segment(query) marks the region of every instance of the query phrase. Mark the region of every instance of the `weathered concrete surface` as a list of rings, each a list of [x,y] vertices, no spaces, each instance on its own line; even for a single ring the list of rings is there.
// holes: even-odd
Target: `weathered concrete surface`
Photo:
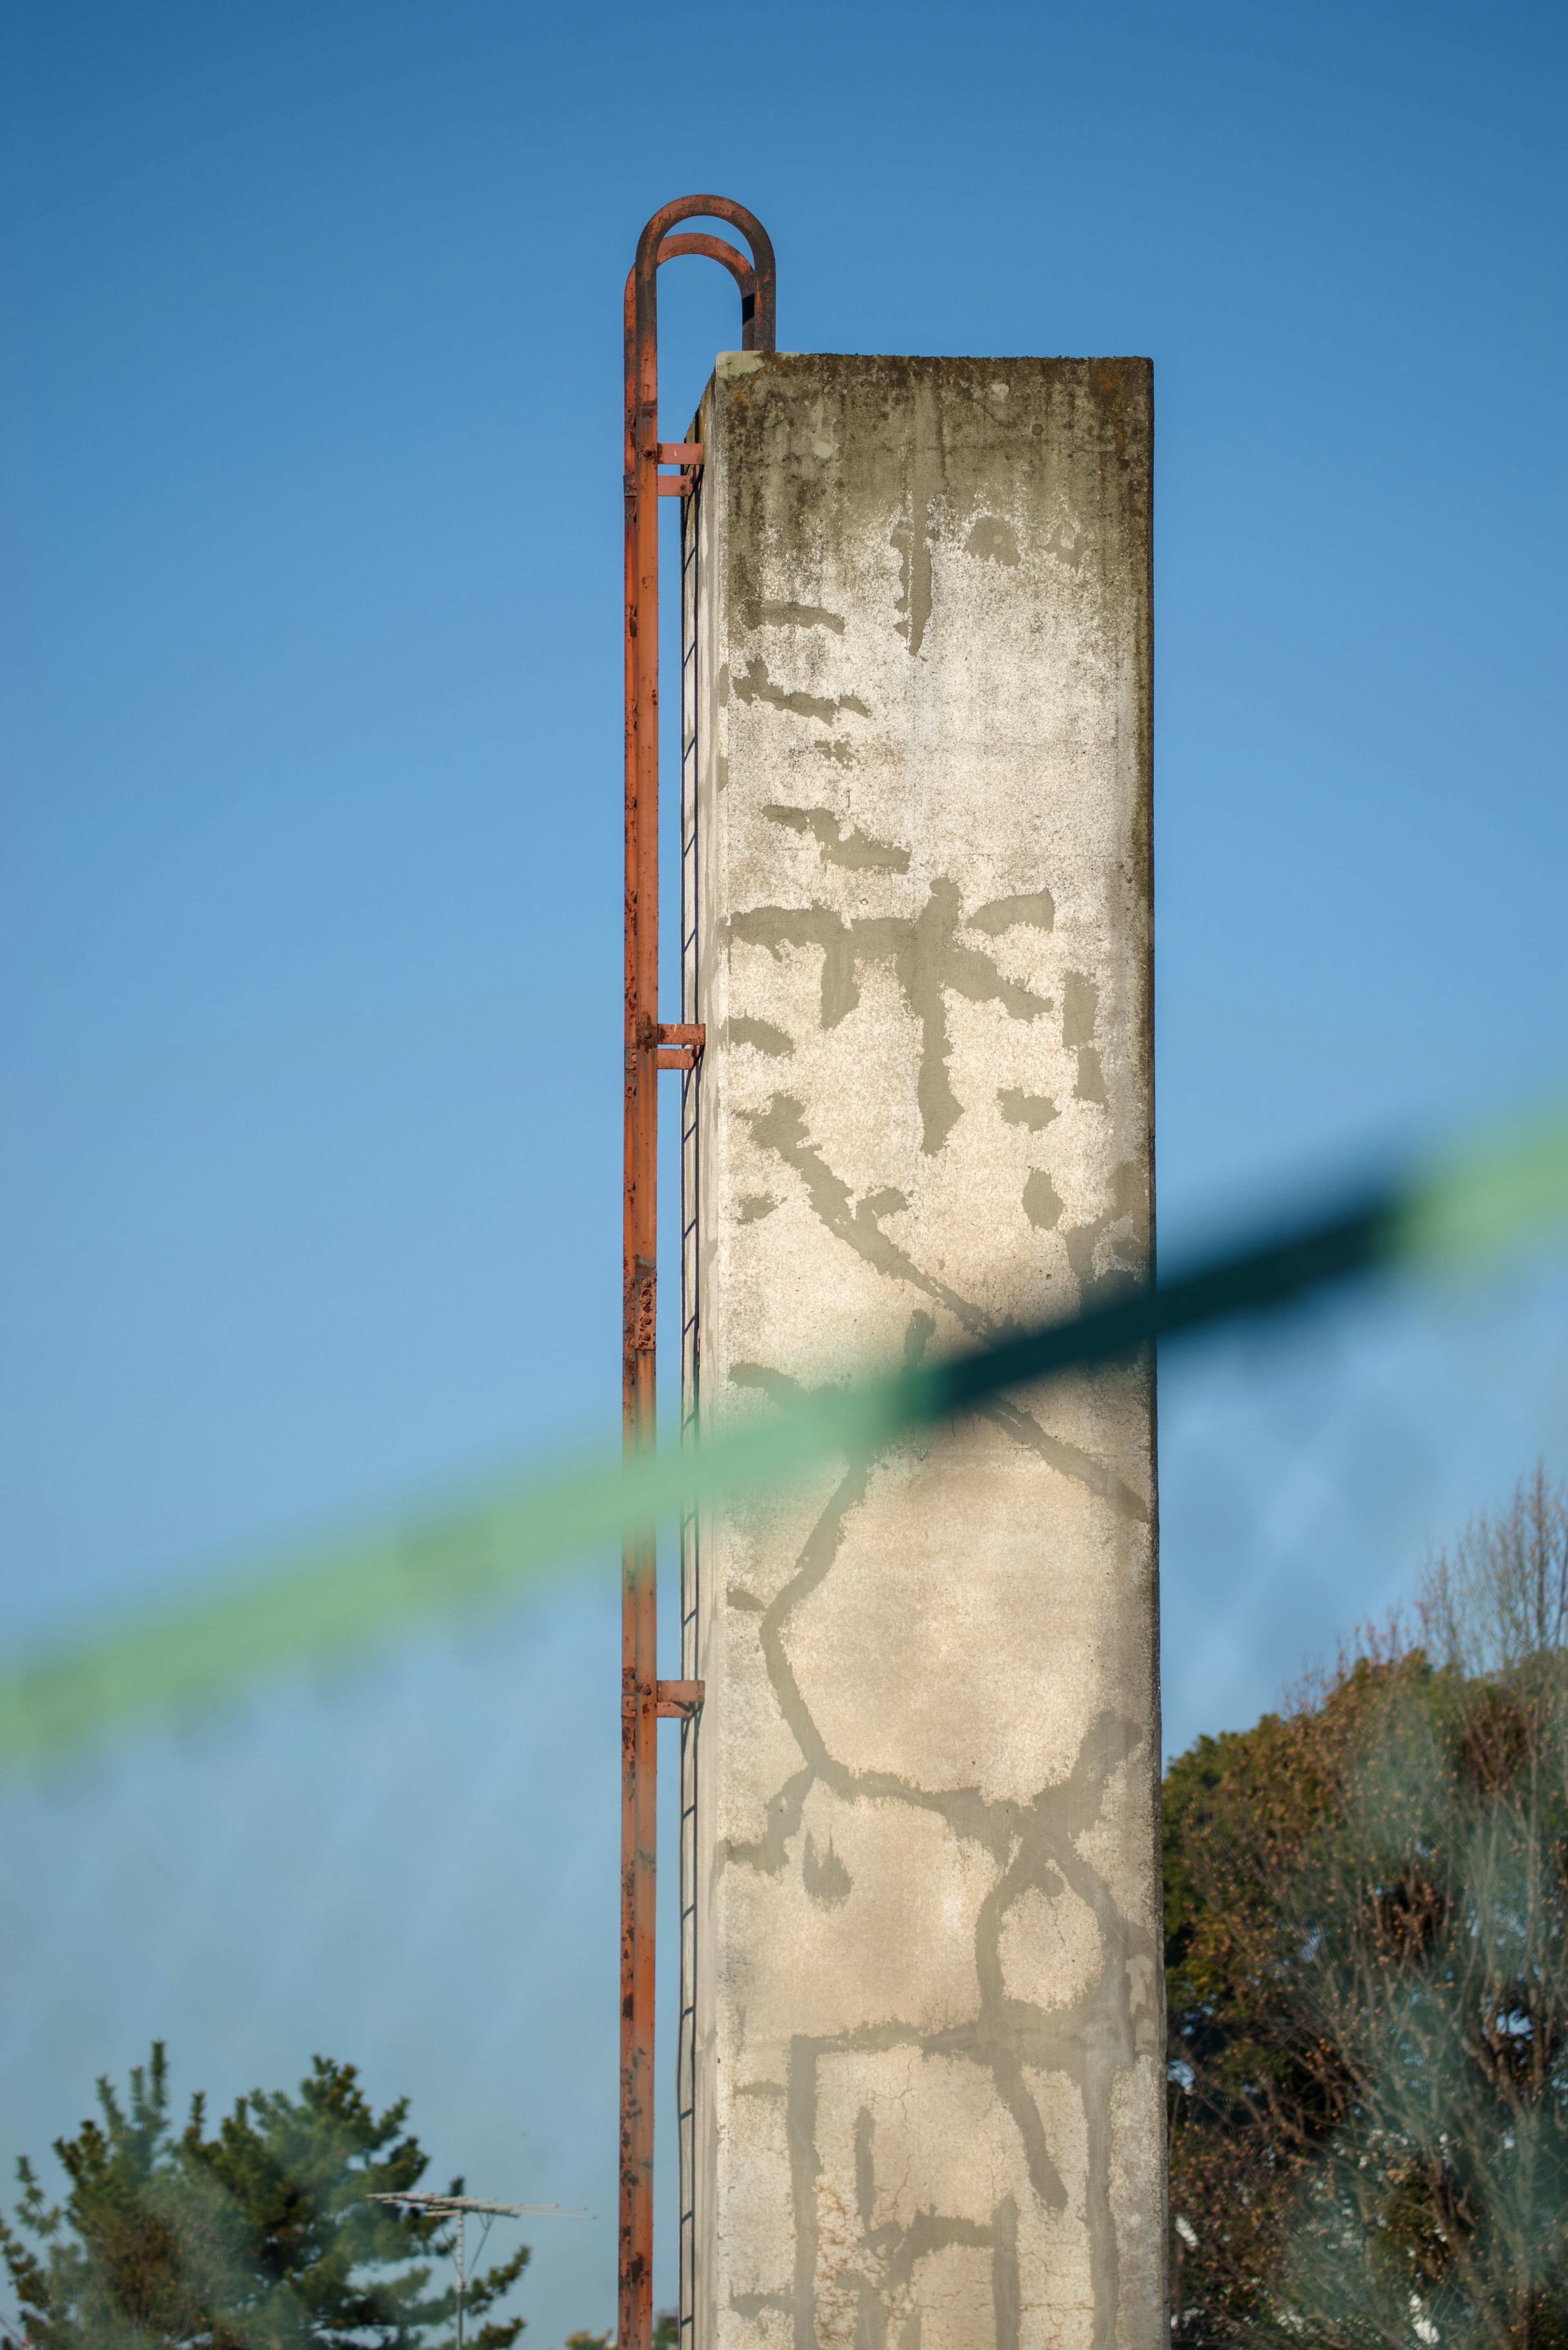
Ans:
[[[1147,1260],[1151,1211],[1150,370],[1147,362],[735,357],[722,360],[702,406],[695,701],[696,959],[688,1011],[709,1025],[699,1114],[699,1407],[704,1423],[767,1412],[794,1391],[1070,1309]],[[703,1527],[688,1665],[705,1679],[695,1835],[695,2330],[700,2349],[1149,2350],[1165,2336],[1152,1371],[1141,1363],[1001,1399],[971,1419]]]

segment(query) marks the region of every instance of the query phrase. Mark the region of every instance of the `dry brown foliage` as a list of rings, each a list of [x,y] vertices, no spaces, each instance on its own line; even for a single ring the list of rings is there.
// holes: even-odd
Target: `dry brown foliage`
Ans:
[[[1166,1774],[1165,1828],[1175,2339],[1189,2345],[1276,2342],[1340,2345],[1568,2345],[1568,1507],[1539,1472],[1500,1517],[1478,1520],[1422,1576],[1412,1622],[1364,1628],[1335,1662],[1248,1732],[1202,1740]]]

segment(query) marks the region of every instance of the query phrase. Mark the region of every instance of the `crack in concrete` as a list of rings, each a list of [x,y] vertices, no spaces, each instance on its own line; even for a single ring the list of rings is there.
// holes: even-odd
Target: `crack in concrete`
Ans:
[[[1050,2153],[1044,2120],[1024,2078],[1029,2066],[1066,2075],[1079,2091],[1087,2129],[1085,2204],[1096,2350],[1113,2350],[1119,2291],[1119,2257],[1109,2190],[1111,2076],[1137,2055],[1128,1988],[1136,1943],[1148,1939],[1121,1918],[1106,1885],[1076,1852],[1075,1840],[1095,1823],[1112,1773],[1142,1742],[1137,1726],[1106,1711],[1087,1730],[1071,1774],[1024,1806],[1004,1803],[982,1807],[997,1816],[988,1844],[1008,1843],[1000,1876],[981,1904],[975,1925],[977,2013],[961,2024],[928,2032],[897,2020],[866,2024],[832,2034],[792,2036],[787,2070],[786,2131],[795,2223],[794,2335],[799,2350],[815,2350],[816,2274],[821,2248],[815,2189],[823,2168],[816,2141],[821,2064],[827,2058],[909,2048],[921,2054],[960,2058],[985,2070],[1019,2133],[1033,2191],[1048,2210],[1065,2210],[1067,2191]],[[1051,2012],[1006,1994],[1001,1959],[1001,1933],[1007,1910],[1029,1889],[1058,1895],[1065,1885],[1095,1911],[1105,1957],[1095,1986],[1071,2007]],[[1018,2342],[1017,2206],[1002,2235],[966,2220],[940,2220],[928,2211],[904,2230],[869,2226],[875,2210],[874,2124],[864,2107],[856,2127],[856,2199],[865,2247],[877,2256],[883,2284],[841,2270],[836,2282],[866,2287],[885,2319],[888,2293],[911,2279],[915,2262],[941,2244],[922,2235],[922,2226],[950,2230],[942,2242],[996,2243],[1002,2256],[993,2266],[998,2348]],[[884,1774],[841,1774],[854,1791],[889,1793]],[[946,1812],[940,1792],[908,1788],[903,1799]],[[908,2260],[888,2255],[894,2241]]]
[[[802,1177],[812,1209],[828,1231],[886,1276],[908,1284],[943,1306],[975,1341],[993,1340],[1017,1331],[1012,1319],[1002,1322],[921,1268],[911,1255],[880,1229],[879,1217],[907,1204],[902,1194],[889,1189],[855,1201],[848,1185],[834,1172],[807,1133],[803,1105],[792,1096],[777,1094],[763,1110],[742,1112],[757,1139]],[[1034,1416],[1015,1404],[999,1399],[981,1410],[1012,1438],[1135,1523],[1147,1523],[1148,1507],[1137,1492],[1091,1454],[1046,1430]],[[1112,1208],[1091,1224],[1074,1228],[1064,1236],[1084,1294],[1131,1276],[1119,1271],[1096,1276],[1092,1262],[1093,1247],[1119,1214],[1130,1212],[1120,1204],[1124,1170],[1118,1169],[1116,1179],[1120,1188]],[[731,1368],[732,1382],[758,1388],[778,1402],[804,1392],[796,1382],[763,1366],[739,1363]],[[919,1347],[936,1329],[933,1321]],[[906,1340],[907,1358],[914,1327]]]
[[[1021,1447],[1033,1451],[1049,1465],[1087,1488],[1127,1522],[1147,1524],[1150,1513],[1140,1496],[1111,1471],[1082,1449],[1053,1435],[1032,1415],[1004,1398],[998,1397],[977,1408],[977,1415],[988,1419]]]
[[[848,1185],[834,1172],[808,1137],[804,1107],[794,1097],[775,1093],[764,1110],[742,1112],[758,1141],[800,1174],[814,1211],[826,1228],[881,1273],[916,1287],[947,1309],[977,1339],[990,1334],[990,1319],[951,1288],[921,1269],[911,1255],[881,1230],[877,1218],[906,1203],[902,1194],[876,1193],[855,1203]]]
[[[819,2067],[824,2057],[909,2046],[927,2054],[962,2058],[985,2070],[1019,2134],[1032,2189],[1047,2210],[1064,2210],[1067,2192],[1050,2152],[1044,2119],[1024,2077],[1030,2066],[1068,2075],[1083,2099],[1087,2134],[1086,2224],[1095,2307],[1094,2350],[1113,2350],[1119,2285],[1118,2254],[1109,2192],[1111,2076],[1137,2054],[1130,1986],[1153,1953],[1136,1947],[1148,1939],[1123,1918],[1101,1877],[1082,1858],[1075,1841],[1096,1821],[1111,1777],[1143,1742],[1137,1725],[1106,1710],[1086,1730],[1071,1773],[1025,1803],[984,1798],[978,1788],[927,1789],[888,1772],[857,1772],[833,1755],[807,1705],[788,1656],[785,1635],[790,1617],[826,1578],[837,1558],[849,1515],[866,1497],[874,1464],[861,1461],[841,1479],[797,1555],[795,1572],[763,1613],[759,1637],[769,1684],[803,1760],[769,1804],[765,1833],[754,1843],[726,1842],[719,1859],[780,1876],[802,1826],[805,1798],[818,1782],[845,1802],[895,1801],[938,1814],[957,1838],[977,1843],[998,1862],[999,1875],[977,1912],[974,1942],[977,2012],[962,2023],[930,2031],[893,2021],[826,2035],[794,2035],[790,2044],[786,2126],[795,2220],[794,2334],[801,2350],[815,2350],[815,2275],[820,2247],[815,2188],[822,2168],[815,2143]],[[1012,1905],[1032,1887],[1052,1898],[1065,1887],[1093,1910],[1104,1956],[1095,1985],[1070,2006],[1051,2012],[1007,1993],[1001,1952],[1002,1925]],[[910,1343],[923,1347],[926,1335],[911,1325]],[[798,1392],[798,1383],[773,1375],[779,1387]]]
[[[1066,2076],[1082,2101],[1087,2135],[1085,2213],[1096,2350],[1114,2350],[1120,2274],[1110,2183],[1112,2076],[1134,2059],[1133,1992],[1138,1968],[1154,1960],[1073,1842],[1097,1816],[1111,1773],[1141,1742],[1137,1727],[1107,1711],[1089,1728],[1069,1778],[1026,1803],[988,1800],[978,1788],[927,1789],[893,1772],[853,1770],[832,1752],[805,1700],[789,1655],[788,1626],[836,1563],[849,1520],[867,1496],[875,1463],[851,1463],[812,1526],[788,1581],[761,1614],[757,1635],[770,1689],[802,1759],[768,1804],[759,1837],[725,1843],[717,1860],[781,1877],[798,1854],[807,1897],[834,1908],[849,1903],[854,1885],[831,1845],[823,1857],[803,1835],[805,1803],[817,1783],[846,1804],[893,1802],[938,1815],[952,1836],[987,1850],[999,1869],[974,1922],[975,2013],[939,2031],[896,2021],[791,2040],[785,2115],[796,2240],[791,2307],[797,2350],[815,2350],[820,2229],[817,2116],[820,2067],[826,2059],[899,2047],[968,2063],[986,2073],[1018,2136],[1032,2191],[1047,2210],[1064,2210],[1068,2193],[1052,2154],[1044,2116],[1028,2081],[1031,2069]],[[889,960],[923,1035],[919,1093],[925,1150],[939,1149],[961,1112],[948,1078],[945,990],[1032,1020],[1053,1007],[955,935],[962,927],[997,938],[1016,920],[1049,929],[1054,913],[1047,890],[995,900],[964,920],[957,885],[939,878],[918,916],[846,920],[828,908],[761,908],[732,918],[732,935],[780,955],[786,945],[822,949],[822,1026],[835,1028],[858,1003],[860,962]],[[1016,2205],[990,2225],[921,2211],[908,2228],[870,2228],[875,2167],[868,2117],[864,2147],[857,2129],[856,2203],[862,2210],[860,2255],[833,2268],[835,2287],[856,2297],[857,2341],[887,2350],[889,2322],[921,2259],[950,2243],[991,2246],[997,2350],[1016,2350],[1021,2324]],[[745,1117],[757,1140],[799,1177],[816,1219],[879,1274],[923,1295],[978,1341],[1009,1328],[922,1266],[881,1227],[907,1199],[890,1186],[857,1199],[810,1137],[804,1103],[782,1091]],[[1096,1981],[1072,2005],[1050,2012],[1008,1993],[1002,1961],[1002,1926],[1012,1905],[1029,1891],[1075,1894],[1096,1916],[1103,1957]],[[1147,1503],[1106,1465],[1052,1433],[1011,1398],[992,1398],[980,1411],[991,1424],[1132,1522],[1147,1523]],[[1062,1233],[1082,1298],[1127,1275],[1118,1267],[1096,1274],[1095,1253],[1123,1216],[1142,1231],[1136,1168],[1117,1168],[1111,1203],[1098,1217]],[[1078,1093],[1091,1092],[1100,1071],[1092,1039],[1098,1004],[1091,983],[1074,978],[1064,1011],[1064,1042],[1078,1052]],[[826,858],[879,850],[826,812],[779,808],[767,813],[817,839]],[[1050,1099],[1010,1087],[997,1094],[1004,1120],[1037,1132],[1057,1114]],[[801,1393],[800,1384],[759,1364],[735,1365],[732,1377],[782,1404]],[[1033,1170],[1024,1206],[1036,1224],[1058,1227],[1062,1209],[1047,1175]],[[919,1361],[938,1328],[934,1314],[917,1307],[906,1334],[906,1359]],[[919,2312],[909,2312],[896,2350],[915,2350]],[[758,2308],[783,2309],[784,2296],[756,2297]]]
[[[998,935],[1015,922],[1048,929],[1050,923],[1016,909],[1049,904],[1049,892],[992,901],[965,918],[958,885],[943,876],[932,882],[925,907],[914,918],[861,917],[846,921],[830,908],[763,906],[731,916],[731,937],[766,948],[776,961],[784,946],[820,948],[823,953],[821,1024],[826,1031],[836,1027],[859,1003],[858,964],[867,961],[890,961],[908,1005],[921,1027],[922,1044],[917,1097],[922,1118],[922,1149],[929,1155],[939,1150],[962,1112],[948,1076],[947,990],[975,1003],[998,1002],[1010,1018],[1033,1021],[1054,1008],[1051,1001],[1005,977],[990,956],[961,941],[956,933],[966,927]]]
[[[1074,1842],[1110,1809],[1111,1775],[1147,1743],[1136,1726],[1108,1709],[1086,1731],[1066,1779],[1013,1802],[989,1802],[978,1787],[941,1791],[904,1783],[896,1773],[857,1770],[832,1753],[805,1701],[815,1674],[803,1648],[804,1691],[790,1658],[802,1640],[798,1617],[832,1573],[881,1471],[846,1467],[812,1525],[784,1589],[768,1605],[737,1590],[734,1603],[743,1617],[754,1615],[769,1687],[802,1759],[787,1774],[760,1821],[756,1843],[720,1847],[718,1871],[731,1859],[774,1877],[798,1866],[805,1895],[820,1899],[833,1873],[805,1829],[804,1812],[816,1782],[847,1804],[898,1803],[940,1815],[946,1836],[971,1840],[994,1858],[994,1870],[964,1855],[990,1888],[966,1898],[964,1918],[974,1929],[975,2013],[939,2033],[899,2020],[788,2043],[787,2084],[756,2084],[756,2095],[785,2100],[796,2259],[790,2291],[732,2296],[736,2314],[763,2321],[791,2312],[796,2350],[816,2350],[818,2333],[838,2344],[854,2322],[855,2350],[920,2350],[920,2313],[912,2291],[922,2262],[956,2246],[989,2250],[996,2350],[1017,2350],[1021,2329],[1017,2203],[1008,2195],[983,2218],[1000,2178],[971,2203],[965,2217],[917,2208],[919,2137],[901,2179],[890,2156],[897,2123],[886,2119],[880,2150],[872,2105],[889,2116],[907,2102],[923,2120],[922,2099],[897,2097],[899,2083],[867,2085],[861,2106],[833,2061],[908,2049],[894,2064],[915,2076],[923,2060],[944,2057],[975,2066],[992,2085],[975,2092],[989,2106],[993,2094],[1023,2137],[1029,2189],[1016,2188],[1027,2211],[1030,2194],[1062,2212],[1069,2195],[1052,2157],[1059,2097],[1070,2111],[1056,2150],[1071,2145],[1075,2169],[1082,2139],[1066,2082],[1029,2085],[1036,2067],[1068,2077],[1084,2099],[1089,2137],[1087,2200],[1096,2350],[1115,2350],[1120,2282],[1110,2193],[1110,2089],[1145,2018],[1138,1967],[1153,1977],[1156,1957],[1149,1935],[1122,1918],[1106,1886]],[[948,996],[1005,1003],[1008,1016],[1033,1020],[1054,1006],[1002,979],[972,934],[999,939],[1014,920],[1052,930],[1054,908],[1048,890],[998,900],[961,922],[956,885],[940,881],[921,912],[906,921],[846,920],[824,909],[763,908],[732,920],[731,937],[759,941],[780,961],[784,948],[822,947],[822,1028],[833,1029],[856,1008],[867,963],[890,964],[919,1037],[918,1098],[925,1152],[940,1151],[961,1113],[949,1074]],[[906,1333],[905,1359],[919,1362],[936,1336],[940,1311],[971,1340],[997,1334],[992,1316],[921,1267],[882,1227],[907,1201],[891,1187],[857,1196],[813,1139],[804,1102],[780,1091],[760,1110],[745,1113],[759,1141],[791,1170],[752,1193],[746,1206],[760,1217],[764,1199],[798,1200],[796,1178],[817,1221],[879,1274],[906,1284],[905,1310],[920,1295]],[[971,555],[1010,569],[1018,563],[1017,537],[1007,522],[987,515],[969,529],[973,503],[961,508],[947,489],[941,412],[936,385],[915,377],[902,455],[902,514],[892,534],[902,570],[898,627],[913,661],[933,624],[933,542]],[[1034,1896],[1085,1901],[1100,1925],[1099,1974],[1037,1986],[1078,1990],[1072,2005],[1039,2007],[1008,1991],[1038,1988],[1028,1977],[1004,1976],[1002,1952],[1016,1965],[1017,1902]],[[1130,1253],[1120,1198],[1087,1223],[1061,1230],[1064,1209],[1046,1173],[1024,1165],[1012,1180],[1025,1184],[1022,1211],[1038,1227],[1057,1231],[1084,1301],[1096,1284],[1121,1278],[1111,1259]],[[1147,1522],[1148,1507],[1107,1466],[1056,1438],[1009,1398],[992,1399],[984,1412],[993,1428],[1129,1518]],[[824,865],[906,872],[911,860],[826,811],[777,806],[765,814],[817,844]],[[1095,1036],[1096,1005],[1089,982],[1075,982],[1063,1014],[1078,1100],[1106,1104],[1106,1078]],[[736,695],[826,724],[856,704],[785,690],[755,660],[735,682]],[[765,605],[753,596],[742,613],[748,625],[844,629],[843,619],[814,605]],[[1056,1114],[1054,1103],[1012,1087],[997,1097],[1003,1120],[1036,1134]],[[735,1366],[736,1383],[782,1404],[800,1386],[763,1364]],[[803,723],[791,741],[846,767],[866,738],[815,739]],[[839,2131],[854,2116],[853,2193],[842,2175]],[[825,2165],[819,2151],[819,2105],[834,2113],[834,2142]],[[968,960],[956,978],[942,968],[949,952]],[[846,1884],[832,1893],[847,1903],[857,1888]],[[1051,2318],[1032,2306],[1032,2330]],[[1066,1266],[1054,1263],[1055,1295]],[[737,1648],[750,1627],[734,1624]],[[771,1082],[797,1082],[778,1068]],[[984,2285],[971,2288],[983,2310]]]
[[[857,2350],[886,2350],[892,2317],[902,2317],[897,2350],[919,2350],[921,2314],[911,2304],[914,2271],[920,2261],[955,2245],[992,2250],[992,2297],[998,2350],[1011,2350],[1017,2341],[1018,2286],[1016,2248],[1017,2210],[1011,2196],[995,2206],[990,2224],[919,2210],[907,2227],[891,2220],[877,2228],[872,2224],[875,2191],[872,2147],[873,2120],[868,2109],[861,2108],[856,2123],[857,2213],[861,2228],[861,2250],[869,2255],[870,2274],[852,2267],[840,2270],[835,2280],[838,2287],[855,2292]]]

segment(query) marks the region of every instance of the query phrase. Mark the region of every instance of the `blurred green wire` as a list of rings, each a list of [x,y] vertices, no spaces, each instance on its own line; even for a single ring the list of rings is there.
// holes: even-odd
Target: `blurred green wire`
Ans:
[[[1392,1265],[1429,1272],[1477,1264],[1538,1240],[1568,1214],[1568,1112],[1553,1116],[1447,1152],[1323,1214],[1089,1312],[940,1362],[814,1394],[767,1419],[635,1463],[597,1457],[564,1474],[508,1486],[195,1593],[150,1603],[121,1624],[25,1659],[0,1681],[0,1772],[64,1754],[115,1727],[213,1701],[272,1670],[348,1655],[388,1638],[405,1619],[516,1590],[545,1570],[661,1515],[779,1482],[824,1457],[871,1454],[902,1430],[952,1414],[998,1390],[1131,1353],[1140,1347],[1234,1316],[1274,1310],[1326,1284]]]

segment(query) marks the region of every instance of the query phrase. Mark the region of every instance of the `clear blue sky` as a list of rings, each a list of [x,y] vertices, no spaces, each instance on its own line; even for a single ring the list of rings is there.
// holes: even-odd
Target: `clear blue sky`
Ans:
[[[615,1419],[618,1375],[619,286],[644,217],[692,187],[738,196],[774,233],[786,348],[1153,354],[1157,370],[1158,1061],[1161,1209],[1168,1245],[1239,1201],[1565,1079],[1562,731],[1564,16],[1543,5],[977,5],[682,13],[407,0],[9,5],[0,14],[0,887],[3,1634],[78,1621],[162,1570],[248,1554]],[[599,2221],[538,2227],[525,2306],[535,2350],[612,2318],[616,1624],[602,1578],[501,1624],[113,1751],[0,1804],[0,2157],[42,2143],[85,2111],[92,2077],[168,2035],[182,2090],[296,2079],[315,2048],[360,2059],[378,2095],[406,2090],[439,2165],[486,2195],[592,2203]],[[1368,1305],[1172,1361],[1163,1388],[1168,1745],[1256,1715],[1308,1654],[1402,1588],[1422,1548],[1544,1453],[1568,1468],[1568,1283],[1556,1266],[1479,1300]],[[670,434],[736,334],[728,281],[683,263],[662,295]]]

